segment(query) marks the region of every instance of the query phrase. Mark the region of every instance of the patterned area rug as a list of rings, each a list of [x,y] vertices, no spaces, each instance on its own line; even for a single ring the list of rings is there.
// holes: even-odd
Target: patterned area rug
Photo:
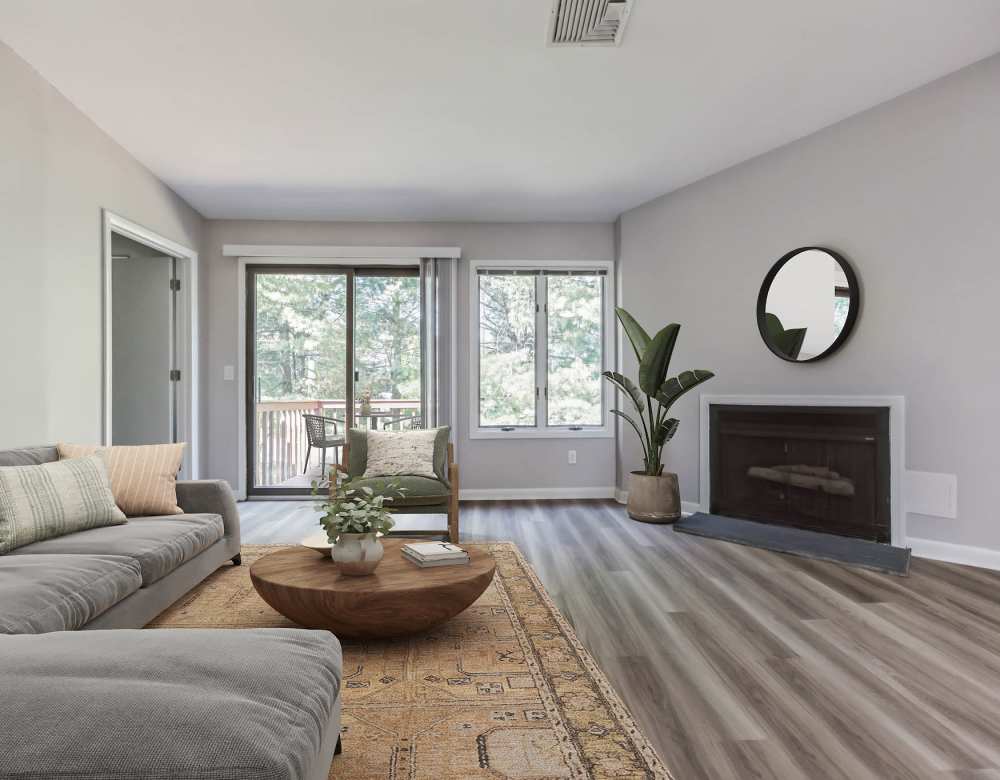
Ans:
[[[581,645],[514,543],[483,544],[497,560],[497,577],[480,599],[465,612],[431,632],[403,639],[344,643],[343,754],[334,759],[329,778],[432,778],[439,780],[474,778],[667,778],[671,777],[594,661]],[[224,567],[155,620],[149,627],[248,628],[294,626],[257,596],[248,576],[249,564],[276,547],[243,546],[243,567]]]

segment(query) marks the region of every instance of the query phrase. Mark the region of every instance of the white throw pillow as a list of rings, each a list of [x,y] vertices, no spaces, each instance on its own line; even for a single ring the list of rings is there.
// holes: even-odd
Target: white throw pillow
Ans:
[[[434,445],[437,434],[437,429],[423,429],[411,431],[397,432],[369,431],[367,435],[367,457],[366,470],[362,478],[402,476],[418,476],[437,479],[434,467]]]
[[[103,455],[93,455],[76,459],[33,465],[0,468],[0,555],[31,543],[88,529],[126,523],[126,517],[115,504]]]

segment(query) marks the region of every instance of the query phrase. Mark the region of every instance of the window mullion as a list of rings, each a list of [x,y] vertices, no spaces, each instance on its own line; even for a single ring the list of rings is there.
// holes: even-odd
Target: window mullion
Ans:
[[[536,372],[537,401],[536,406],[536,428],[541,431],[546,428],[548,420],[547,400],[548,364],[547,321],[547,278],[543,275],[539,275],[536,279]]]

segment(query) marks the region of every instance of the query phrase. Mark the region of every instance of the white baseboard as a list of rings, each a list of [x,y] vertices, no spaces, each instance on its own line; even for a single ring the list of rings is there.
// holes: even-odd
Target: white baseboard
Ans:
[[[681,505],[682,515],[688,515],[702,511],[700,504],[696,502],[682,500]],[[626,504],[628,499],[628,491],[620,489],[616,489],[613,496],[614,500],[621,504]]]
[[[614,487],[578,487],[576,488],[539,488],[517,489],[461,489],[459,495],[461,500],[481,500],[485,501],[504,500],[543,500],[566,499],[602,499],[615,498],[616,491]]]
[[[1000,550],[962,545],[922,538],[908,537],[904,545],[911,548],[913,556],[952,563],[967,565],[994,570],[1000,570]]]

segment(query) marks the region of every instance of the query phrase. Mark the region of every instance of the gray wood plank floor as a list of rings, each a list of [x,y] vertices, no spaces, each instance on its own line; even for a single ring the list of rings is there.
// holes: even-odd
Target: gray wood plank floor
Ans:
[[[670,527],[634,523],[611,501],[548,501],[540,502],[462,502],[462,541],[506,540],[517,544],[679,780],[702,778],[791,778],[1000,780],[1000,573],[915,559],[910,578],[900,578],[674,533]],[[314,509],[306,502],[241,503],[244,543],[293,543],[317,530]],[[401,518],[400,527],[426,527],[439,518]]]

